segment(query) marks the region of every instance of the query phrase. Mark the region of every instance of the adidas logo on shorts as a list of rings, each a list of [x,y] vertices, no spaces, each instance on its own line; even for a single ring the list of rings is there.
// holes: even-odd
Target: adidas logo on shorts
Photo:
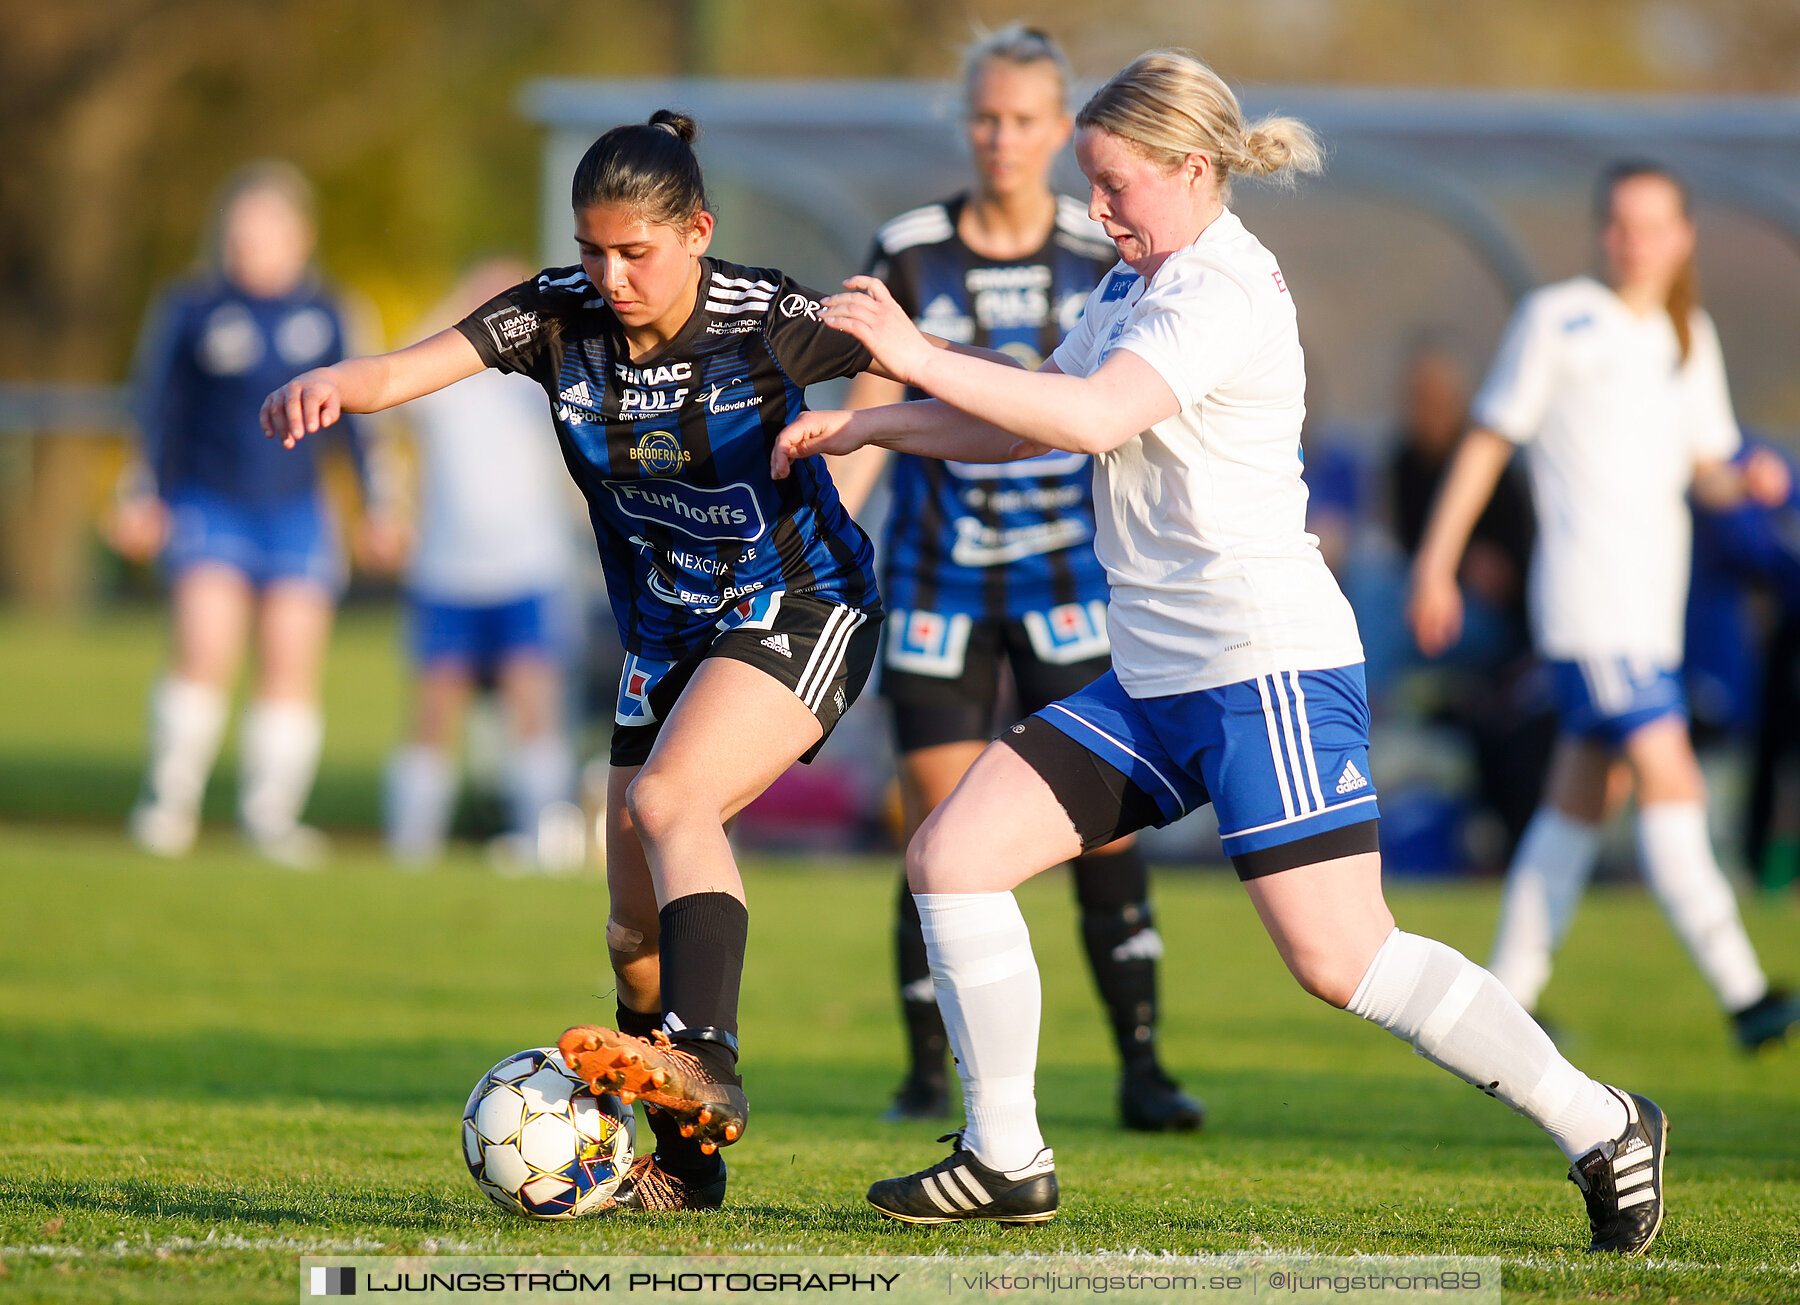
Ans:
[[[1337,794],[1344,795],[1368,786],[1369,782],[1354,765],[1353,761],[1347,761],[1336,785]]]
[[[784,657],[791,659],[792,654],[788,639],[785,633],[776,633],[764,638],[759,642],[764,646],[778,653]]]

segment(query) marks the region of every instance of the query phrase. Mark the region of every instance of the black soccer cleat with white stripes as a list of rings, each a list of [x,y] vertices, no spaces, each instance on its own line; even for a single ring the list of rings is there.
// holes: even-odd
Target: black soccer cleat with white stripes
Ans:
[[[1009,1174],[983,1165],[972,1152],[962,1147],[960,1133],[950,1133],[937,1140],[955,1144],[951,1155],[936,1165],[918,1173],[877,1182],[870,1187],[867,1198],[883,1216],[903,1222],[928,1225],[985,1219],[1010,1224],[1037,1224],[1055,1217],[1059,1197],[1051,1149],[1045,1147],[1027,1167]]]
[[[1668,1125],[1661,1109],[1646,1097],[1608,1088],[1625,1106],[1629,1124],[1620,1136],[1585,1154],[1570,1168],[1570,1178],[1584,1194],[1592,1230],[1591,1252],[1611,1252],[1637,1256],[1647,1251],[1662,1226],[1664,1211],[1663,1175]]]

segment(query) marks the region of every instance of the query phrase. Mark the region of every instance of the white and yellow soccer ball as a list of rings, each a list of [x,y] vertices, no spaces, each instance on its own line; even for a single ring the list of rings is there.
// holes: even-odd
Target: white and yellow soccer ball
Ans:
[[[632,1163],[634,1152],[634,1115],[616,1095],[596,1095],[566,1068],[556,1047],[525,1050],[503,1060],[481,1077],[467,1101],[462,1122],[463,1155],[479,1188],[501,1208],[536,1220],[567,1220],[591,1214],[614,1193]]]

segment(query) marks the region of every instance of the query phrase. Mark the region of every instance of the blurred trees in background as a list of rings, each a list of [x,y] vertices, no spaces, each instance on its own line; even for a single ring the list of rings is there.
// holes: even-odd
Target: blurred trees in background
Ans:
[[[514,109],[518,86],[536,76],[639,77],[681,73],[781,77],[946,76],[975,25],[1026,16],[1061,35],[1084,75],[1101,76],[1150,44],[1188,44],[1237,80],[1726,93],[1791,92],[1800,86],[1800,7],[1791,0],[1497,0],[1477,5],[1421,0],[1035,0],[1031,3],[946,0],[419,0],[405,4],[310,0],[7,0],[0,28],[0,379],[119,379],[150,287],[190,261],[216,183],[246,158],[281,154],[305,167],[321,189],[322,255],[329,273],[374,298],[391,332],[408,324],[467,258],[497,246],[533,254],[537,135]]]

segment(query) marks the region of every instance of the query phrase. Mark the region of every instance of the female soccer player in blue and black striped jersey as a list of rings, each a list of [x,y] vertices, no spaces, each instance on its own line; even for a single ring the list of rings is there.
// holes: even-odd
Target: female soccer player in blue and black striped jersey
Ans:
[[[1001,665],[1008,664],[1025,714],[1076,691],[1109,669],[1105,575],[1095,553],[1091,459],[1060,451],[1002,466],[941,461],[867,447],[833,468],[847,507],[856,513],[885,464],[891,469],[892,506],[887,519],[881,586],[888,612],[880,690],[891,706],[909,832],[943,801],[994,734]],[[1057,348],[1117,256],[1080,201],[1053,193],[1049,171],[1073,128],[1066,106],[1068,62],[1052,37],[1014,23],[973,43],[964,56],[966,128],[978,183],[971,192],[897,216],[878,233],[870,268],[923,331],[1006,353],[1033,370]],[[1159,938],[1149,910],[1147,866],[1130,838],[1077,857],[1072,865],[1085,951],[1111,1022],[1123,1069],[1117,1100],[1124,1125],[1147,1131],[1197,1128],[1203,1108],[1180,1090],[1159,1063],[1155,1038]],[[910,1068],[887,1116],[893,1120],[947,1115],[946,1035],[930,976],[919,916],[902,878],[896,924],[898,976]],[[923,395],[867,372],[853,383],[848,406],[859,409]]]
[[[490,367],[529,375],[549,393],[564,460],[588,502],[627,659],[619,690],[608,804],[609,951],[618,984],[618,1029],[572,1028],[561,1041],[566,1059],[595,1086],[645,1100],[658,1141],[614,1199],[625,1208],[705,1208],[722,1203],[726,1172],[715,1151],[741,1136],[748,1110],[737,1067],[737,1000],[747,928],[744,892],[723,825],[796,760],[810,760],[860,690],[872,665],[881,617],[870,545],[821,469],[777,483],[768,466],[775,435],[804,410],[804,386],[870,368],[867,349],[819,321],[819,297],[776,270],[738,266],[706,256],[714,229],[695,152],[693,119],[661,110],[649,122],[609,130],[583,156],[571,190],[580,265],[550,270],[496,297],[455,327],[399,352],[309,372],[268,397],[265,429],[290,443],[350,412],[377,410],[417,397]]]
[[[290,864],[310,864],[323,850],[321,837],[298,822],[313,782],[322,736],[317,686],[343,568],[320,491],[315,456],[287,457],[258,436],[257,409],[268,389],[303,368],[336,361],[345,353],[343,315],[312,271],[313,232],[310,187],[290,165],[267,163],[249,167],[225,187],[204,274],[167,290],[149,316],[133,385],[142,463],[114,519],[113,542],[128,555],[144,559],[161,552],[171,580],[174,627],[172,666],[152,692],[150,755],[141,798],[131,816],[131,833],[144,848],[166,857],[186,853],[196,836],[202,795],[222,738],[233,681],[252,630],[257,650],[256,682],[241,726],[239,807],[243,828],[263,854]],[[397,540],[390,519],[383,520],[358,428],[345,429],[365,489],[364,543],[391,554]]]

